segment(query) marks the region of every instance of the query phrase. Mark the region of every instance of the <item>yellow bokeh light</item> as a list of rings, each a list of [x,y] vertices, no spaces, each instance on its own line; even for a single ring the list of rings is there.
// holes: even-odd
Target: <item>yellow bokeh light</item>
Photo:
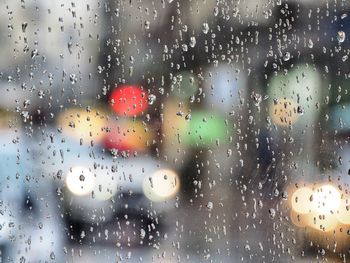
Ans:
[[[97,143],[101,141],[105,135],[103,129],[106,125],[107,114],[103,111],[95,110],[97,109],[87,111],[86,109],[74,108],[66,111],[60,114],[57,121],[58,122],[58,126],[62,127],[63,133],[71,137],[85,141],[94,141]]]
[[[335,214],[339,207],[341,202],[341,196],[339,192],[334,186],[330,185],[324,185],[315,190],[312,199],[312,207],[315,212],[315,213],[322,214]]]
[[[298,120],[299,116],[298,112],[297,111],[298,107],[297,103],[292,100],[285,98],[281,98],[277,100],[277,102],[270,105],[270,116],[272,120],[276,125],[283,126],[288,126],[293,124]]]
[[[317,230],[324,232],[332,231],[333,230],[337,227],[338,223],[337,217],[335,215],[329,214],[323,215],[315,213],[312,215],[312,219],[309,222],[309,226]]]
[[[306,187],[304,187],[297,189],[293,194],[291,200],[293,210],[298,213],[303,214],[309,213],[311,208],[311,198],[313,194],[313,192],[310,188]]]

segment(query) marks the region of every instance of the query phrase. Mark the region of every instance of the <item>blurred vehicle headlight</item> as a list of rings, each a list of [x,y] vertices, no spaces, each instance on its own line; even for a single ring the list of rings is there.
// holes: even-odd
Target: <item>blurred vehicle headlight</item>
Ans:
[[[309,224],[312,228],[325,232],[333,230],[336,228],[339,222],[337,220],[336,216],[331,214],[320,214],[314,213],[313,216],[312,220],[310,220]]]
[[[80,196],[86,195],[90,193],[91,193],[94,188],[95,184],[95,179],[93,173],[87,168],[80,166],[75,167],[71,168],[66,177],[66,184],[69,191],[75,195]]]
[[[321,231],[329,231],[335,229],[338,223],[350,222],[350,219],[347,219],[345,211],[341,212],[341,194],[333,185],[326,184],[319,187],[314,190],[308,187],[303,187],[298,189],[292,194],[291,203],[292,210],[291,211],[291,219],[294,225],[301,227],[308,226]],[[340,219],[344,217],[344,222]]]
[[[145,176],[143,184],[143,189],[144,193],[148,199],[155,202],[159,202],[164,201],[172,197],[177,193],[179,189],[180,181],[178,175],[174,171],[166,169],[162,169],[157,171],[150,176]]]
[[[312,194],[313,196],[313,192],[310,188],[306,187],[302,187],[295,191],[292,196],[292,207],[294,211],[298,213],[305,214],[310,212],[311,200]]]
[[[313,195],[312,205],[314,211],[320,214],[332,214],[336,212],[340,205],[341,200],[341,196],[337,189],[334,186],[330,185],[323,185],[316,190]]]

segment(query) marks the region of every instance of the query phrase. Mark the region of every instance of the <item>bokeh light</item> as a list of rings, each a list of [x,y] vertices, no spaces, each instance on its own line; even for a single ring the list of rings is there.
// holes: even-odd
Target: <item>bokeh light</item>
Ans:
[[[147,93],[142,90],[140,86],[122,86],[113,90],[110,96],[109,102],[113,109],[118,115],[125,116],[130,116],[139,115],[143,113],[148,107],[148,97]]]
[[[75,195],[79,196],[83,196],[89,194],[93,189],[95,185],[95,179],[93,174],[88,168],[80,166],[76,166],[76,167],[71,168],[66,177],[66,185],[70,192],[71,192]]]
[[[157,170],[153,175],[144,177],[143,188],[146,197],[155,202],[159,202],[164,201],[174,196],[178,192],[180,185],[180,181],[178,176],[173,170],[165,169]]]
[[[88,109],[90,110],[79,108],[71,108],[61,113],[58,117],[57,122],[58,126],[62,128],[63,133],[70,137],[77,139],[81,139],[84,141],[93,141],[97,143],[101,141],[105,135],[105,133],[103,130],[107,122],[107,113],[102,109]]]
[[[134,150],[141,151],[146,150],[151,143],[154,138],[154,133],[152,128],[148,128],[146,124],[145,124],[140,121],[124,120],[120,120],[109,124],[110,131],[106,135],[104,142],[105,146],[110,149],[116,149],[121,151],[126,150]]]
[[[293,124],[298,120],[299,116],[298,112],[297,111],[298,105],[292,100],[284,98],[280,98],[282,99],[277,99],[276,102],[270,105],[270,116],[272,120],[276,125],[283,126],[288,126]]]
[[[198,145],[200,146],[207,145],[211,145],[215,144],[216,140],[220,140],[224,139],[227,133],[231,129],[227,126],[226,126],[224,118],[216,114],[211,112],[201,111],[196,111],[191,113],[191,118],[189,121],[189,125],[188,129],[184,134],[184,142],[194,146]]]
[[[338,214],[337,212],[337,217],[340,222],[344,224],[350,225],[350,200],[347,198],[341,200],[341,205],[340,203]]]
[[[333,186],[331,185],[323,185],[316,190],[314,191],[312,201],[312,207],[315,212],[319,214],[332,214],[336,212],[340,205],[341,201],[341,196],[337,189]]]
[[[313,192],[310,188],[306,187],[304,187],[297,189],[292,195],[291,202],[293,210],[298,213],[303,214],[309,213],[311,210],[311,198],[313,194]]]

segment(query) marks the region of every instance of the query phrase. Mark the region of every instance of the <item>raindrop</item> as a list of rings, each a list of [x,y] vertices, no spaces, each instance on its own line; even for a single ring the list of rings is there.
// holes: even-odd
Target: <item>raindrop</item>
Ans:
[[[70,80],[70,81],[73,85],[74,84],[77,82],[77,76],[74,74],[70,74],[70,78],[69,76]]]
[[[305,114],[304,113],[304,111],[302,107],[300,106],[298,106],[297,109],[297,113],[301,115]]]
[[[40,99],[44,98],[45,94],[46,93],[42,90],[39,90],[38,92],[38,96]]]
[[[185,116],[185,120],[191,120],[192,117],[190,113]]]
[[[149,29],[150,27],[150,22],[149,21],[145,21],[144,26],[145,24],[145,29]]]
[[[28,25],[28,24],[29,23],[26,22],[22,23],[22,32],[25,33],[26,29]]]
[[[290,59],[290,53],[288,52],[286,52],[283,58],[284,61],[289,61]]]
[[[204,34],[207,34],[209,31],[209,27],[208,23],[203,23],[202,30]]]
[[[282,196],[283,200],[287,200],[288,198],[288,192],[284,191],[283,193],[282,191]]]
[[[196,45],[196,39],[193,35],[190,39],[190,45],[189,43],[190,47],[194,48]]]
[[[33,59],[38,56],[39,53],[37,49],[34,49],[31,53],[31,58]]]
[[[338,39],[339,43],[343,43],[345,40],[345,38],[346,36],[344,31],[338,31],[337,34],[337,41]]]
[[[82,173],[79,177],[79,180],[83,182],[84,180],[85,182],[85,177]]]
[[[214,11],[213,12],[214,16],[217,16],[219,13],[219,9],[216,5],[216,7],[214,7]]]
[[[153,105],[156,100],[156,96],[154,94],[150,94],[148,97],[148,103],[149,105]]]
[[[206,206],[209,211],[211,211],[213,208],[213,203],[212,202],[208,202]]]
[[[308,41],[308,46],[309,48],[313,48],[314,44],[312,40],[310,38]]]
[[[188,51],[188,47],[187,44],[182,44],[182,49],[185,53],[186,52]]]

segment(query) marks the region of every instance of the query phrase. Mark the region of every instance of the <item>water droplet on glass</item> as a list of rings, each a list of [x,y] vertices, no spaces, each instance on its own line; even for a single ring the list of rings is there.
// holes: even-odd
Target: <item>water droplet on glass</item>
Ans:
[[[288,198],[288,192],[284,191],[283,193],[282,191],[282,198],[285,200],[289,199]]]
[[[154,94],[150,94],[148,97],[148,103],[149,105],[153,105],[156,100],[156,96]]]
[[[70,74],[70,78],[69,76],[70,80],[70,81],[73,85],[74,84],[77,82],[77,76],[74,74]]]
[[[110,151],[110,152],[113,157],[117,157],[118,154],[118,150],[114,148],[113,147]]]
[[[145,21],[144,26],[145,24],[145,29],[149,29],[150,27],[150,22],[149,21]]]
[[[79,177],[79,179],[81,182],[85,181],[85,177],[82,173]]]
[[[39,53],[37,49],[34,49],[31,53],[31,58],[33,59],[38,56]]]
[[[202,30],[204,34],[207,34],[209,31],[209,27],[208,23],[203,23]]]
[[[213,203],[212,202],[208,202],[206,206],[209,211],[211,211],[213,208]]]
[[[26,22],[22,23],[22,32],[25,33],[26,29],[28,25],[28,24],[29,23]]]
[[[338,39],[339,43],[343,43],[345,40],[345,38],[346,36],[344,31],[338,31],[337,34],[337,41]]]
[[[308,46],[309,48],[313,48],[313,44],[314,45],[312,40],[310,38],[308,41]]]
[[[196,39],[193,35],[190,39],[190,45],[189,43],[190,47],[194,48],[196,44]]]
[[[44,98],[45,94],[46,93],[42,90],[39,90],[38,92],[38,96],[40,99]]]
[[[298,106],[297,109],[297,113],[301,115],[305,114],[304,113],[304,111],[302,107],[300,106]]]
[[[288,61],[290,58],[290,53],[288,52],[286,52],[283,58],[284,61]]]
[[[217,16],[219,13],[219,9],[216,5],[216,7],[214,7],[214,11],[213,12],[214,16]]]

